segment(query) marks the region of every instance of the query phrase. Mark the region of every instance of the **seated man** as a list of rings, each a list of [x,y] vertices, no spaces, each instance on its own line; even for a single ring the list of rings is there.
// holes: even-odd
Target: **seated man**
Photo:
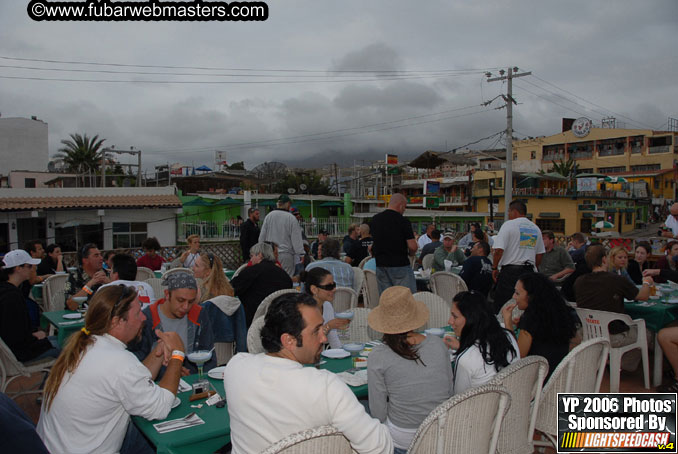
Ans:
[[[571,240],[568,245],[569,253],[574,263],[577,265],[581,263],[585,263],[585,254],[587,247],[587,239],[585,235],[581,232],[577,232],[572,235]]]
[[[585,255],[586,261],[592,272],[579,277],[574,284],[574,291],[578,307],[620,313],[625,313],[624,304],[624,299],[646,301],[650,294],[650,287],[653,282],[652,277],[643,277],[643,286],[640,290],[626,277],[610,272],[608,266],[608,260],[604,246],[600,244],[595,244],[588,247]],[[637,337],[637,330],[635,326],[631,328],[617,319],[609,324],[610,340],[612,347],[627,345],[635,341]]]
[[[72,300],[73,297],[85,296],[89,300],[101,285],[111,282],[108,276],[103,269],[103,257],[100,251],[94,243],[87,243],[81,249],[78,254],[78,258],[79,266],[75,272],[70,273],[64,289],[65,297],[65,309],[75,310],[78,309],[78,303]]]
[[[140,360],[147,357],[154,348],[159,340],[158,332],[176,332],[186,347],[186,354],[200,350],[210,350],[214,347],[212,327],[207,313],[199,304],[199,297],[197,283],[194,277],[186,272],[178,271],[165,276],[162,283],[167,287],[164,299],[160,299],[143,310],[143,314],[147,320],[140,338],[128,347]],[[204,365],[204,371],[208,371],[216,366],[216,355],[212,355],[211,359]],[[185,365],[190,375],[198,372],[197,367],[194,363],[186,361]],[[161,378],[164,373],[164,367],[159,374]]]
[[[53,453],[150,453],[154,451],[130,421],[130,416],[135,415],[150,419],[163,419],[169,414],[178,388],[184,354],[184,345],[177,334],[158,332],[160,340],[154,350],[141,362],[126,350],[126,344],[140,335],[145,319],[135,292],[132,287],[118,286],[104,289],[93,297],[87,315],[85,326],[72,336],[64,351],[55,364],[46,382],[43,402],[37,431],[49,451]],[[167,363],[166,373],[157,385],[153,381],[163,363]]]
[[[563,248],[555,244],[555,236],[552,231],[544,230],[542,234],[545,250],[540,264],[538,268],[539,272],[545,275],[554,281],[560,281],[575,271],[575,265],[569,253]]]
[[[147,282],[140,281],[136,281],[137,265],[133,257],[125,254],[116,254],[112,260],[112,271],[110,276],[111,282],[102,286],[99,290],[111,286],[121,284],[134,287],[137,292],[138,298],[142,306],[142,310],[152,303],[156,301],[153,289]]]
[[[314,259],[317,260],[319,259],[318,253],[319,245],[326,240],[328,236],[328,232],[324,229],[320,229],[318,233],[318,236],[316,241],[312,242],[311,246],[311,253]]]
[[[467,286],[469,291],[473,290],[477,291],[487,297],[489,291],[493,283],[492,274],[492,263],[488,258],[490,251],[490,246],[486,241],[481,241],[474,244],[471,250],[471,256],[464,261],[459,276],[463,279]]]
[[[357,267],[365,257],[369,256],[369,249],[373,243],[373,239],[370,235],[370,228],[368,224],[361,224],[359,228],[360,237],[358,241],[354,243],[345,258],[346,263],[350,264]]]
[[[40,263],[39,259],[31,258],[28,253],[23,250],[15,250],[6,254],[3,259],[3,266],[0,270],[0,328],[0,336],[19,361],[23,362],[50,357],[56,358],[60,351],[57,346],[55,337],[48,339],[44,331],[33,331],[28,308],[19,287],[35,273],[34,266]]]
[[[421,264],[424,257],[435,252],[436,249],[442,246],[441,240],[440,242],[441,234],[440,230],[435,229],[430,233],[431,242],[426,244],[422,249],[419,257],[417,261]]]
[[[354,272],[350,264],[340,261],[339,258],[339,250],[340,246],[338,241],[332,238],[328,238],[320,245],[319,254],[322,258],[320,260],[310,263],[306,268],[306,272],[316,267],[321,267],[331,272],[336,283],[339,286],[352,288],[354,280]]]
[[[434,254],[433,271],[445,271],[445,266],[444,261],[447,260],[452,262],[452,266],[456,266],[462,264],[466,258],[462,250],[455,243],[454,232],[448,231],[443,234],[443,244],[435,250]]]
[[[153,271],[157,271],[161,269],[162,265],[165,261],[163,257],[156,253],[162,249],[156,237],[148,237],[143,241],[141,246],[145,253],[136,262],[137,266],[149,268]]]
[[[233,454],[260,452],[270,445],[291,434],[322,425],[332,425],[342,432],[357,453],[391,454],[394,448],[388,428],[369,416],[347,385],[331,372],[302,365],[317,363],[327,338],[323,328],[324,323],[321,311],[312,297],[304,293],[289,293],[276,298],[268,309],[261,333],[261,340],[266,353],[256,354],[240,353],[229,362],[224,373],[225,391],[229,409]]]

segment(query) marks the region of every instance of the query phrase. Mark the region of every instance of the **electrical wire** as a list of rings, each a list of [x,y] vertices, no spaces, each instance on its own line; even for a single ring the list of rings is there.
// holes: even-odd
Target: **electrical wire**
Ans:
[[[528,93],[533,95],[546,101],[554,104],[562,108],[575,113],[582,116],[588,116],[591,114],[584,113],[570,108],[556,102],[544,96],[535,93],[524,87],[520,85],[516,85],[516,81],[514,81],[514,87],[515,87]],[[600,119],[596,118],[598,120]]]

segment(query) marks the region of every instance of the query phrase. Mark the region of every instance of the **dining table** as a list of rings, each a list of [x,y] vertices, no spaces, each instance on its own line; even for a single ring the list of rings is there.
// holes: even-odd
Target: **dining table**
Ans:
[[[78,311],[64,310],[56,311],[42,312],[41,317],[41,328],[48,332],[50,325],[56,328],[57,332],[57,341],[59,346],[63,347],[70,335],[78,331],[84,326],[85,322],[84,315],[79,313]],[[81,316],[76,319],[76,314]]]

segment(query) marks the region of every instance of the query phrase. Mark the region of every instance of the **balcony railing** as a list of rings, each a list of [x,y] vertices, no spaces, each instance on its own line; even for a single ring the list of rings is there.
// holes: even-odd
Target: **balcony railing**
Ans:
[[[670,146],[668,145],[663,145],[665,146],[660,146],[648,147],[648,154],[666,153],[670,152]]]
[[[443,200],[441,200],[441,203],[458,204],[464,204],[468,203],[468,198],[465,196],[445,196]]]
[[[592,191],[575,191],[571,189],[563,188],[516,188],[512,191],[514,196],[545,196],[568,197],[572,196],[598,198],[630,198],[634,197],[630,192],[624,191],[604,191],[600,190]]]
[[[592,158],[593,156],[593,152],[591,151],[578,151],[576,152],[572,152],[568,155],[573,159],[583,159]]]
[[[562,153],[550,153],[544,155],[542,160],[545,161],[555,161],[564,160],[566,154]]]
[[[625,152],[625,148],[616,149],[618,148],[613,148],[611,149],[604,149],[599,151],[599,156],[601,157],[612,156],[616,156],[623,155]]]
[[[221,223],[217,221],[200,221],[191,223],[185,222],[179,224],[179,229],[178,238],[184,240],[188,236],[192,234],[199,234],[202,240],[214,241],[239,239],[240,235],[240,226],[229,222]],[[330,236],[342,237],[347,234],[349,225],[354,222],[359,223],[360,221],[341,218],[315,218],[312,220],[304,220],[300,223],[307,236],[312,237],[316,237],[319,230],[326,230]]]

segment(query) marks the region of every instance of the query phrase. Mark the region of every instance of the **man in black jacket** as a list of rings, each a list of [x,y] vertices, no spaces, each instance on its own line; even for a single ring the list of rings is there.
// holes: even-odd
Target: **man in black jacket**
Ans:
[[[258,208],[248,208],[248,219],[241,224],[241,230],[240,243],[242,251],[243,262],[248,262],[250,258],[250,248],[254,245],[258,243],[260,231],[258,226],[258,222],[260,217],[260,213]]]

